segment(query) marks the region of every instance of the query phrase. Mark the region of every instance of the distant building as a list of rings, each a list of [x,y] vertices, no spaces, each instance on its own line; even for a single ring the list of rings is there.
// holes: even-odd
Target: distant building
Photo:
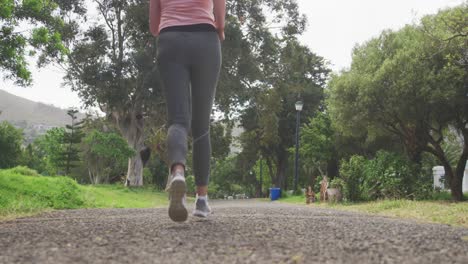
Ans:
[[[433,168],[433,179],[434,179],[433,183],[434,189],[438,188],[439,189],[446,189],[445,178],[445,171],[443,166],[437,166]],[[462,191],[464,192],[468,192],[468,160],[465,167],[465,170],[462,185]]]

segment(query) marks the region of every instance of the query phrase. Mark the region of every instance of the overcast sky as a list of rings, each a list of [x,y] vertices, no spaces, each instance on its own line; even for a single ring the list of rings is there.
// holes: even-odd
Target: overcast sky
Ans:
[[[333,70],[338,71],[349,66],[351,61],[351,51],[354,46],[376,36],[384,29],[398,29],[407,24],[414,23],[424,15],[436,13],[439,9],[458,5],[468,0],[298,0],[301,12],[307,15],[308,19],[307,32],[300,38],[303,43],[310,47],[312,51],[328,60]],[[78,96],[66,87],[61,87],[63,72],[52,66],[39,70],[33,68],[34,85],[28,88],[16,87],[11,82],[0,80],[0,88],[19,96],[64,108],[81,106]]]

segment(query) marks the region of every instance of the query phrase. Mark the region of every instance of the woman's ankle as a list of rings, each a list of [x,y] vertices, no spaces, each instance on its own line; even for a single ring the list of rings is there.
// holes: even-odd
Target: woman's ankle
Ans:
[[[207,196],[208,192],[208,186],[197,186],[197,188],[196,192],[198,196]]]
[[[172,171],[172,175],[173,175],[177,174],[184,175],[185,169],[185,167],[183,165],[179,164],[175,164],[174,166],[173,164]]]

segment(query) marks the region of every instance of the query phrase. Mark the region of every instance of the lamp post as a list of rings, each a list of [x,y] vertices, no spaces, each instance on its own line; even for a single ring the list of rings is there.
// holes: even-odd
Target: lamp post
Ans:
[[[295,170],[294,187],[294,191],[297,191],[298,180],[299,174],[298,176],[299,164],[299,133],[300,125],[299,127],[300,121],[300,113],[302,110],[303,106],[303,102],[301,101],[297,101],[295,104],[296,112],[297,110],[296,125],[296,143],[295,162]]]

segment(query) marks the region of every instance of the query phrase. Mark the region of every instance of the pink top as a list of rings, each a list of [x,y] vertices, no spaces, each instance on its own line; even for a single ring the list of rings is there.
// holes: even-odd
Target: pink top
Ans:
[[[167,27],[174,26],[178,26],[198,24],[210,24],[216,27],[215,22],[213,11],[213,0],[160,0],[161,10],[161,17],[159,29],[160,30]]]

